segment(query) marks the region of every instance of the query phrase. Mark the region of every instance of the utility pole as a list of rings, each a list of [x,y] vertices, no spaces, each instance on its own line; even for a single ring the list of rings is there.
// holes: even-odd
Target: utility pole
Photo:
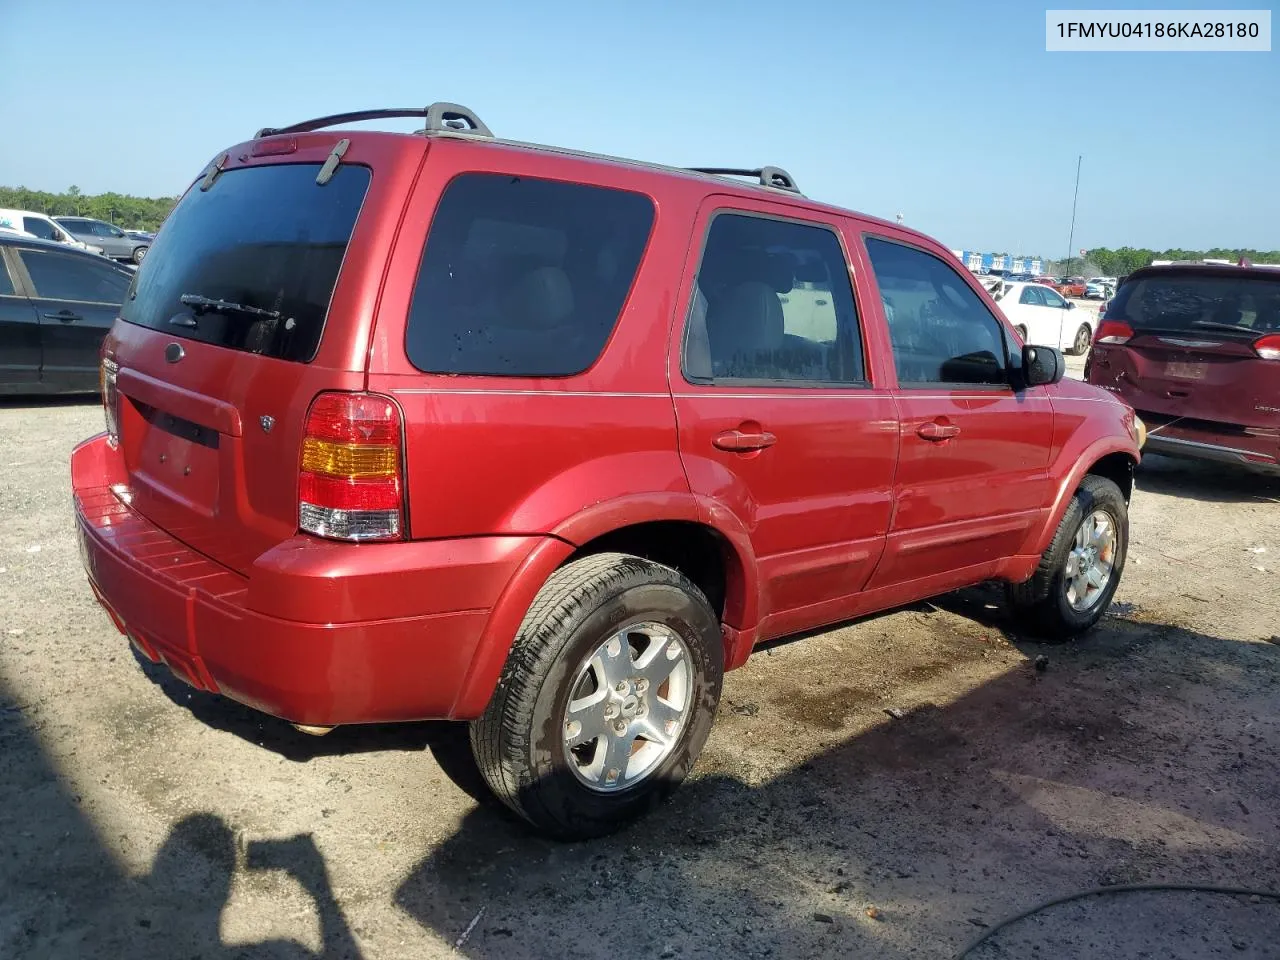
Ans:
[[[1076,215],[1078,196],[1080,173],[1082,161],[1082,155],[1078,155],[1077,170],[1069,236],[1066,274],[1069,278],[1071,274],[1071,260],[1074,248],[1073,244],[1074,238],[1074,226]]]

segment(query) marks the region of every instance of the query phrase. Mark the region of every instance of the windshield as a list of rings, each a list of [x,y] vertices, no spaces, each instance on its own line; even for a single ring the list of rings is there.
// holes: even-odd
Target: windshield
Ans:
[[[287,360],[307,362],[313,358],[320,341],[330,301],[354,226],[370,181],[369,168],[352,164],[342,165],[326,185],[315,183],[320,164],[286,164],[235,169],[222,173],[206,192],[194,186],[177,205],[139,270],[120,315],[124,320],[190,339]],[[262,312],[193,310],[184,296],[242,305]]]
[[[1186,331],[1191,330],[1230,333],[1231,329],[1239,329],[1242,335],[1251,336],[1280,330],[1280,278],[1237,277],[1216,275],[1170,274],[1144,277],[1127,282],[1120,290],[1107,311],[1107,319],[1123,320],[1136,330]]]

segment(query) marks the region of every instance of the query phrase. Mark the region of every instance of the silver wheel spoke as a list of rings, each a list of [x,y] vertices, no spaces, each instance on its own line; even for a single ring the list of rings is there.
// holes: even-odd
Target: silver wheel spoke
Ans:
[[[1087,611],[1099,603],[1114,573],[1114,557],[1118,538],[1114,519],[1105,511],[1100,509],[1094,511],[1082,520],[1075,534],[1074,544],[1065,561],[1063,571],[1064,584],[1068,602],[1076,611]]]
[[[651,701],[648,714],[645,719],[650,738],[660,743],[667,744],[678,730],[682,714],[680,709],[655,698]]]
[[[692,709],[694,678],[689,650],[676,631],[660,623],[649,622],[632,625],[608,637],[582,662],[563,714],[561,735],[565,749],[565,762],[586,787],[606,793],[633,786],[659,768],[680,741]]]
[[[657,689],[671,674],[683,657],[680,646],[677,642],[663,638],[654,638],[635,664],[635,673],[647,680],[652,688]]]
[[[627,771],[631,758],[636,737],[635,731],[619,736],[614,734],[603,739],[603,768],[599,778],[606,786],[615,786],[623,784],[627,778]]]

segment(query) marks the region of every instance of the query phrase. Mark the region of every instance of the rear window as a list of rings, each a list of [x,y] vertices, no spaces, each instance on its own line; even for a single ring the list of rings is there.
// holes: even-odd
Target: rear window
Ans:
[[[655,214],[651,200],[643,195],[600,187],[504,175],[474,173],[457,176],[445,190],[431,225],[413,296],[406,332],[406,356],[420,370],[433,373],[512,376],[567,376],[583,372],[596,361],[616,323],[639,266]]]
[[[1250,337],[1263,333],[1280,331],[1280,270],[1274,279],[1262,277],[1182,274],[1164,274],[1135,278],[1126,282],[1119,290],[1107,310],[1106,318],[1124,321],[1136,330],[1221,332],[1229,335],[1234,331]]]
[[[173,335],[284,360],[309,362],[318,348],[336,281],[371,177],[367,166],[341,164],[325,186],[315,183],[320,164],[285,164],[234,169],[221,174],[207,192],[194,186],[176,206],[141,267],[121,313],[123,319]],[[272,312],[270,317],[242,311],[195,310],[182,302],[183,295],[223,301]]]

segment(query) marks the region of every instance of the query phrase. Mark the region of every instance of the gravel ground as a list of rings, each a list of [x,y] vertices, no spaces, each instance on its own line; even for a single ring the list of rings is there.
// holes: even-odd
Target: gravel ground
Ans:
[[[948,957],[998,918],[1044,899],[1103,884],[1165,881],[1275,887],[1280,873],[1280,827],[1275,802],[1280,760],[1280,655],[1275,566],[1280,566],[1280,482],[1154,458],[1142,469],[1133,506],[1131,561],[1116,604],[1100,628],[1080,644],[1054,648],[1024,641],[1005,626],[995,595],[980,589],[764,650],[727,679],[722,711],[703,761],[676,799],[640,825],[601,843],[565,846],[533,838],[499,811],[473,802],[444,776],[426,748],[442,730],[435,723],[340,731],[316,740],[234,704],[197,693],[136,658],[89,596],[72,534],[66,461],[72,444],[100,428],[100,410],[87,402],[0,405],[0,596],[0,957],[611,957]],[[1123,894],[1055,908],[1004,931],[975,957],[1277,957],[1280,907],[1272,901],[1184,894]]]

